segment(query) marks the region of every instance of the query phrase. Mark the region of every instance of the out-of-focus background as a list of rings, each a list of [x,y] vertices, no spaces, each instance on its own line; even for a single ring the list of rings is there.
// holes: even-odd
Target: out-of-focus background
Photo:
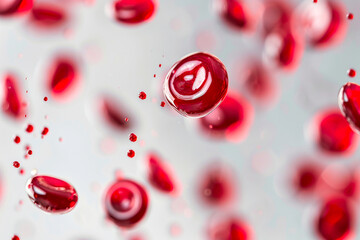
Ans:
[[[139,235],[145,240],[160,240],[177,239],[190,240],[209,239],[209,221],[219,216],[237,215],[250,228],[254,239],[267,240],[274,239],[319,239],[315,220],[323,201],[319,196],[304,196],[298,192],[291,180],[299,164],[309,161],[322,166],[321,173],[324,178],[334,171],[339,171],[348,177],[358,168],[359,150],[344,154],[329,154],[321,150],[314,138],[314,116],[330,107],[336,107],[339,88],[348,81],[356,82],[358,77],[351,79],[346,72],[351,68],[360,70],[360,53],[358,45],[360,38],[360,2],[355,0],[339,1],[345,11],[343,17],[347,29],[339,43],[323,47],[312,45],[304,38],[304,51],[302,57],[290,70],[270,63],[265,55],[277,46],[264,36],[263,11],[267,1],[260,1],[249,9],[254,12],[254,29],[236,29],[221,17],[214,1],[204,0],[159,0],[153,17],[142,24],[130,25],[115,21],[108,12],[112,0],[68,1],[61,3],[70,18],[65,24],[52,28],[38,28],[31,23],[29,13],[0,17],[0,73],[4,75],[10,72],[16,75],[22,97],[26,103],[26,118],[15,119],[5,113],[0,115],[0,184],[0,240],[10,240],[15,233],[22,240],[80,240],[129,239]],[[205,51],[217,56],[228,69],[230,90],[244,97],[254,110],[253,119],[242,139],[234,142],[210,137],[198,128],[198,120],[186,118],[175,112],[168,104],[163,108],[159,104],[165,100],[162,93],[162,83],[171,66],[186,55],[199,51]],[[145,217],[133,228],[123,231],[107,220],[103,202],[107,187],[113,182],[118,172],[144,185],[150,197],[149,209]],[[62,215],[45,213],[30,201],[25,191],[25,184],[33,171],[61,178],[72,183],[79,195],[79,202],[72,212]],[[207,168],[221,163],[230,168],[234,176],[235,198],[227,206],[207,205],[201,199],[198,188],[200,176]],[[55,56],[66,53],[77,60],[82,81],[72,99],[60,101],[52,96],[47,87],[47,70]],[[147,180],[145,159],[147,154],[156,151],[171,168],[181,189],[180,195],[174,196],[157,191]],[[243,80],[254,59],[266,65],[274,85],[274,94],[264,102],[251,95],[244,86]],[[132,127],[118,132],[105,121],[98,106],[101,96],[110,96],[131,114]],[[323,1],[285,1],[295,11],[299,11],[301,4],[317,5]],[[135,144],[127,138],[132,131],[139,137]],[[27,144],[31,146],[33,153],[25,159]],[[50,132],[41,139],[41,131],[46,125]],[[34,125],[34,132],[30,134],[25,131],[28,124]],[[135,157],[130,159],[127,155],[129,149],[135,150]],[[138,97],[142,90],[148,95],[144,101]],[[14,144],[14,136],[21,136],[21,144]],[[355,240],[360,225],[354,221]],[[355,18],[349,21],[345,15],[351,11]],[[21,168],[14,168],[13,161],[19,161]],[[254,5],[255,1],[249,0],[244,5]],[[290,24],[301,25],[298,20]],[[351,200],[356,205],[356,197]]]

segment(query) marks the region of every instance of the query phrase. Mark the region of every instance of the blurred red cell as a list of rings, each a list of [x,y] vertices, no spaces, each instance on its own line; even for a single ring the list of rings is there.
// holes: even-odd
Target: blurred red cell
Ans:
[[[235,200],[236,194],[236,182],[235,177],[231,169],[227,166],[219,162],[215,162],[205,169],[200,175],[198,187],[198,193],[201,199],[207,204],[214,206],[222,206],[230,204]]]
[[[210,224],[208,231],[209,239],[212,240],[250,240],[254,239],[252,232],[252,231],[248,225],[241,219],[239,217],[235,217],[231,216],[232,217],[225,217],[221,219],[216,219],[215,221],[213,220]]]
[[[198,119],[199,126],[202,131],[205,135],[216,139],[225,140],[232,142],[238,142],[246,138],[252,124],[254,117],[254,112],[253,108],[243,97],[238,94],[234,92],[229,92],[224,100],[216,109],[206,116],[202,118]]]
[[[33,0],[0,0],[0,16],[7,16],[22,13],[28,12],[33,6]]]
[[[74,57],[66,56],[58,56],[53,59],[51,64],[48,70],[48,78],[47,82],[48,88],[53,98],[57,100],[64,101],[69,100],[77,91],[80,85],[80,70],[76,61]]]
[[[118,130],[127,130],[131,128],[134,122],[129,120],[130,117],[128,111],[117,101],[113,98],[109,96],[105,96],[101,98],[100,99],[100,111],[101,115],[106,122],[110,124],[109,125]]]
[[[293,186],[297,193],[309,195],[310,194],[314,194],[320,177],[321,172],[321,168],[318,164],[308,161],[310,160],[306,160],[297,165],[292,180]]]
[[[25,111],[25,107],[23,104],[22,96],[20,87],[17,79],[14,75],[10,74],[7,74],[3,79],[3,91],[4,91],[2,103],[2,108],[4,112],[5,113],[9,116],[13,118],[18,119],[24,118]]]
[[[335,198],[330,199],[323,203],[316,221],[316,229],[318,233],[323,239],[328,240],[333,240],[346,239],[350,235],[354,225],[353,213],[351,207],[348,202],[344,198]]]
[[[198,52],[185,57],[173,65],[164,82],[164,94],[169,104],[178,112],[184,116],[191,117],[204,117],[216,108],[224,99],[227,93],[228,87],[228,77],[226,69],[222,62],[216,57],[206,53]]]
[[[304,1],[299,8],[297,12],[298,17],[297,18],[303,31],[306,35],[309,43],[313,46],[318,48],[322,48],[332,46],[339,43],[343,40],[347,30],[347,23],[345,7],[341,1],[323,0],[314,5],[310,2]]]
[[[118,181],[113,183],[106,192],[105,199],[105,208],[108,218],[113,222],[120,227],[128,228],[133,226],[143,219],[148,208],[149,200],[148,196],[145,190],[142,186],[135,182],[131,180],[125,179],[119,179]]]
[[[353,130],[359,133],[360,131],[360,87],[358,84],[354,83],[348,82],[340,89],[338,98],[338,102],[340,109],[342,113],[346,118]]]
[[[157,189],[165,193],[169,193],[174,194],[178,193],[178,187],[175,181],[173,172],[167,164],[160,158],[158,154],[153,153],[149,153],[147,157],[148,179],[152,186]]]
[[[316,143],[320,149],[326,153],[331,153],[335,154],[344,153],[350,154],[354,151],[357,146],[358,142],[358,138],[351,128],[349,124],[345,118],[338,109],[333,108],[322,111],[314,118],[313,127],[313,136]]]
[[[35,176],[29,179],[26,185],[26,191],[31,201],[38,207],[44,211],[51,213],[66,213],[72,210],[75,206],[78,200],[78,195],[74,187],[68,183],[60,179],[48,176]]]
[[[264,35],[267,36],[268,34],[282,30],[283,31],[289,31],[291,28],[291,24],[293,11],[292,6],[288,4],[290,3],[288,1],[280,0],[267,0],[269,1],[265,1],[265,7],[264,9],[262,22],[263,26]]]
[[[31,23],[35,26],[44,29],[52,29],[61,26],[67,22],[69,17],[68,16],[66,10],[63,5],[46,2],[42,2],[40,3],[36,3],[32,9],[30,17],[30,23]]]
[[[157,9],[158,4],[156,0],[117,0],[113,2],[112,10],[112,14],[115,20],[122,23],[131,24],[137,24],[142,23],[151,19],[155,13]]]

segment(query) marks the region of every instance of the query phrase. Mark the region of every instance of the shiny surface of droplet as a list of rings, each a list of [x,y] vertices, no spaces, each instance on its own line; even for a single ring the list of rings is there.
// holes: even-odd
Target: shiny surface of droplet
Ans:
[[[340,90],[338,98],[338,103],[341,111],[343,115],[344,115],[351,126],[355,131],[360,132],[360,86],[355,83],[348,82],[348,83],[343,86]]]
[[[157,0],[118,0],[113,2],[113,17],[119,22],[129,24],[137,24],[142,23],[149,20],[154,14],[157,8]]]

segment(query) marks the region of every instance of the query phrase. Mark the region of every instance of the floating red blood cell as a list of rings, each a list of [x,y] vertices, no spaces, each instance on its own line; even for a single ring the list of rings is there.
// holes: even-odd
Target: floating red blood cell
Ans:
[[[241,219],[238,217],[228,217],[226,218],[220,219],[211,223],[209,229],[208,228],[209,239],[212,240],[251,240],[253,239],[252,232],[248,225]]]
[[[351,126],[355,131],[360,132],[360,86],[355,83],[348,82],[341,88],[339,94],[338,99],[338,103],[341,111],[343,115],[344,115]]]
[[[287,1],[279,0],[268,0],[270,1],[265,1],[265,5],[262,22],[263,22],[263,27],[264,35],[266,36],[271,33],[276,31],[283,30],[287,31],[291,28],[292,12],[292,8],[288,3]]]
[[[256,3],[256,1],[232,0],[218,0],[217,5],[218,10],[220,15],[223,19],[230,26],[236,29],[248,31],[254,29],[257,22],[258,15],[259,11],[259,7]]]
[[[315,118],[314,125],[314,137],[317,144],[320,149],[328,153],[350,153],[354,150],[357,145],[358,139],[356,135],[351,128],[349,124],[345,118],[338,109],[329,109],[319,113]]]
[[[68,19],[67,13],[66,13],[64,8],[61,6],[57,4],[41,3],[39,3],[34,5],[31,12],[30,19],[31,23],[38,27],[47,29],[56,28],[64,24]]]
[[[148,179],[152,186],[161,191],[167,193],[174,193],[178,189],[177,188],[172,171],[170,169],[165,163],[157,154],[152,153],[147,156],[148,178]]]
[[[32,132],[34,128],[33,125],[29,124],[26,129],[26,132],[31,133]]]
[[[309,194],[314,193],[320,177],[321,171],[320,167],[316,164],[307,162],[303,162],[295,169],[295,173],[293,177],[293,185],[296,191],[299,193]]]
[[[146,214],[149,202],[149,199],[144,187],[135,182],[131,180],[125,179],[121,179],[116,182],[112,184],[109,188],[106,193],[105,200],[105,208],[108,218],[120,227],[131,227],[138,223]]]
[[[22,13],[29,11],[32,8],[33,4],[33,0],[0,0],[0,15],[6,16],[15,14]]]
[[[314,47],[327,47],[333,45],[342,41],[345,35],[347,29],[347,25],[345,8],[341,2],[342,1],[332,1],[324,0],[315,5],[309,2],[303,2],[298,13],[299,22],[309,41]]]
[[[356,76],[356,71],[353,69],[349,69],[348,72],[348,76],[353,78],[354,77]]]
[[[202,117],[207,115],[213,110],[222,102],[226,95],[228,87],[228,75],[225,67],[219,59],[209,54],[200,52],[189,55],[175,64],[169,72],[164,82],[164,93],[167,100],[172,107],[182,115],[190,117]]]
[[[40,176],[35,176],[29,179],[26,185],[26,191],[31,201],[38,207],[44,211],[51,213],[66,213],[70,211],[74,208],[77,203],[78,199],[78,195],[74,187],[68,183],[60,179],[49,176],[39,175]]]
[[[129,114],[128,114],[126,109],[119,104],[116,100],[110,97],[104,97],[100,99],[100,108],[101,114],[103,117],[110,125],[119,130],[126,130],[132,127],[132,121],[129,121],[128,116],[129,118]]]
[[[17,79],[12,75],[9,74],[5,76],[3,84],[4,98],[3,96],[2,105],[3,111],[9,116],[14,118],[19,119],[24,117],[25,110],[25,106],[22,103],[22,97],[20,93],[20,89],[18,85]]]
[[[18,161],[14,161],[13,164],[13,165],[15,168],[19,168],[20,167],[20,163]]]
[[[112,10],[112,14],[115,20],[122,23],[131,24],[137,24],[142,23],[149,20],[153,16],[156,11],[158,5],[156,0],[117,0],[113,2]]]
[[[234,200],[236,193],[235,194],[234,177],[232,171],[226,166],[220,163],[216,162],[204,171],[201,175],[199,180],[198,191],[201,198],[205,203],[216,206],[220,206],[225,205],[230,203]]]
[[[14,142],[17,144],[20,143],[21,139],[19,136],[17,136],[14,138]]]
[[[237,94],[233,92],[229,92],[224,101],[213,111],[205,117],[198,119],[200,127],[204,134],[214,138],[227,140],[233,142],[241,141],[246,137],[248,133],[254,117],[254,111],[252,107],[244,98]]]
[[[296,32],[290,29],[291,30],[280,30],[274,31],[267,35],[265,40],[264,57],[266,61],[271,65],[285,70],[292,70],[296,69],[303,54],[304,48],[303,40],[300,37]]]
[[[47,133],[49,132],[49,129],[46,127],[44,127],[43,131],[40,133],[44,136],[48,134]]]
[[[351,233],[353,226],[353,218],[351,210],[349,204],[345,199],[339,198],[333,198],[326,201],[321,208],[319,215],[316,221],[316,229],[318,233],[323,239],[328,240],[333,240],[344,239]]]
[[[48,88],[53,97],[57,99],[63,99],[71,97],[80,85],[80,75],[78,65],[74,59],[74,58],[67,56],[59,56],[54,59],[49,69],[48,76]]]
[[[127,156],[130,158],[133,158],[135,155],[135,151],[131,149],[127,152]]]

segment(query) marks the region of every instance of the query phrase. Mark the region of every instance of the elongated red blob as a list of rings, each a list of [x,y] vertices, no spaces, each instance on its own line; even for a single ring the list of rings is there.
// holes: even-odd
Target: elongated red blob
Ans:
[[[137,24],[142,23],[149,20],[153,16],[156,11],[157,7],[157,0],[117,0],[113,2],[113,14],[115,19],[119,22],[130,24]]]
[[[126,109],[122,106],[114,99],[110,97],[104,97],[100,99],[100,109],[102,117],[113,127],[119,130],[126,130],[132,127],[133,122],[132,119]]]
[[[360,87],[358,84],[349,82],[343,86],[340,90],[338,98],[338,103],[341,111],[343,115],[344,115],[351,126],[355,131],[360,132]]]
[[[188,117],[204,117],[217,107],[223,100],[227,94],[228,86],[228,75],[225,67],[219,59],[209,54],[200,52],[189,55],[175,64],[169,72],[164,82],[164,93],[167,100],[172,107],[181,114]]]
[[[4,97],[2,101],[2,107],[4,112],[9,116],[18,119],[23,118],[25,113],[25,108],[23,104],[20,89],[18,85],[17,78],[12,75],[9,74],[5,76],[3,84],[4,93]]]
[[[149,202],[149,199],[145,190],[142,186],[135,182],[131,180],[125,179],[121,179],[116,182],[112,184],[109,188],[106,193],[105,200],[105,208],[107,215],[114,223],[120,227],[126,227],[128,228],[133,226],[143,219],[147,210]]]
[[[0,0],[0,15],[5,16],[13,15],[15,14],[27,12],[33,7],[33,0]]]
[[[46,3],[42,3],[40,4],[36,4],[33,8],[31,12],[31,16],[30,20],[35,26],[49,29],[58,27],[64,24],[68,19],[68,17],[66,13],[64,8],[63,8],[58,5]]]
[[[148,155],[148,179],[152,186],[159,190],[164,192],[167,193],[173,193],[177,190],[173,175],[171,171],[170,170],[160,158],[159,156],[153,153],[152,153]]]
[[[36,176],[28,180],[26,187],[26,191],[30,199],[36,206],[45,211],[51,213],[66,213],[72,210],[75,206],[78,200],[78,195],[74,187],[68,183],[60,179],[48,176],[40,175],[42,176]]]

